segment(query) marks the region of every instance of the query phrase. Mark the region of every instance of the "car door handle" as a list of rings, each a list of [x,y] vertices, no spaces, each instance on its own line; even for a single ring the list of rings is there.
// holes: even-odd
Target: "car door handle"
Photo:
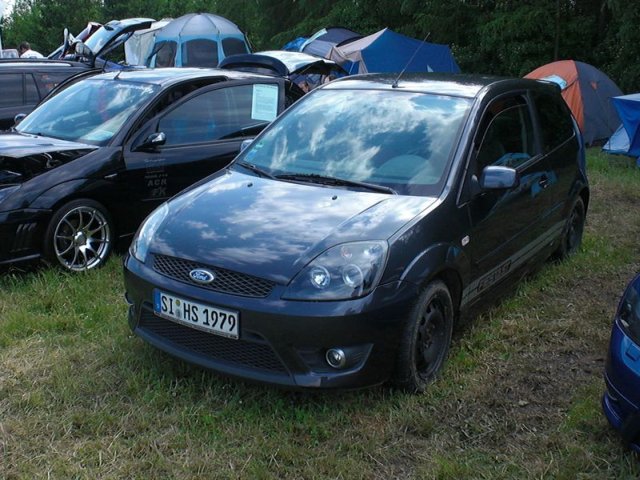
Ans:
[[[119,173],[112,173],[114,174],[107,175],[103,178],[106,180],[115,180],[117,178],[118,174]]]

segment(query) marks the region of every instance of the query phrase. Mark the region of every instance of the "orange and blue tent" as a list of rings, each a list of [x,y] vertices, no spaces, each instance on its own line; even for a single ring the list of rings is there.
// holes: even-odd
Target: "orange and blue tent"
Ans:
[[[619,125],[620,121],[611,100],[614,96],[621,96],[622,92],[608,76],[593,66],[586,63],[572,60],[562,60],[543,65],[528,74],[524,77],[550,81],[558,84],[562,91],[562,95],[572,112],[582,132],[584,140],[587,145],[609,138]]]

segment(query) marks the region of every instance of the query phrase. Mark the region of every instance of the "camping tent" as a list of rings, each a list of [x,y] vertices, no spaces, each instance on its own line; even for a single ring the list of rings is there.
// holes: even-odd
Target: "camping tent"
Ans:
[[[361,35],[348,29],[341,27],[330,27],[318,31],[302,44],[299,51],[309,54],[327,58],[331,50],[334,46],[361,38]]]
[[[640,157],[640,93],[616,97],[612,99],[615,108],[622,123],[603,148],[603,150],[612,153],[618,153],[638,157]]]
[[[586,144],[590,145],[599,140],[607,138],[612,134],[619,122],[614,108],[611,103],[611,98],[622,95],[621,91],[613,81],[598,69],[586,63],[570,60],[564,60],[543,65],[524,77],[551,81],[557,83],[561,88],[563,98],[570,108],[580,127]]]
[[[395,32],[386,28],[376,33],[347,43],[343,43],[332,48],[329,57],[344,68],[351,74],[360,73],[387,72],[400,72],[404,70],[408,72],[447,72],[460,73],[459,69],[448,46],[424,42]]]
[[[125,43],[125,59],[127,64],[132,65],[146,65],[148,59],[154,46],[156,35],[160,29],[167,25],[173,19],[167,18],[153,23],[150,28],[136,31]]]
[[[234,23],[223,17],[207,13],[196,13],[185,15],[172,21],[156,32],[154,43],[147,65],[153,67],[183,66],[216,67],[220,60],[230,55],[250,52],[246,38]]]

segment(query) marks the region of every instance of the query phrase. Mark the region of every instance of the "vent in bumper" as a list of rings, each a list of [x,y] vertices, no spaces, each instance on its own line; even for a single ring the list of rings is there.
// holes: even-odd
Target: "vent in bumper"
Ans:
[[[277,374],[288,374],[286,369],[270,346],[265,343],[250,342],[241,339],[234,340],[190,328],[159,317],[149,310],[143,307],[139,324],[140,328],[161,338],[180,349],[202,357],[207,360],[225,362],[234,366],[255,369]]]
[[[195,262],[162,255],[155,255],[153,267],[156,272],[179,281],[210,290],[236,295],[248,297],[265,298],[270,294],[274,286],[273,283],[256,277],[210,266]],[[207,285],[200,284],[193,281],[189,275],[190,270],[205,268],[215,273],[215,278],[213,282]]]
[[[37,223],[24,223],[17,226],[13,244],[10,252],[20,252],[32,248],[33,238],[36,229]]]

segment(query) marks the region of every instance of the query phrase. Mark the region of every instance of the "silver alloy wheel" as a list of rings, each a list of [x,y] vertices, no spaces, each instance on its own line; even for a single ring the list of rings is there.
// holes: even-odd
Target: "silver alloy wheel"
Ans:
[[[55,255],[62,266],[72,271],[84,271],[101,265],[108,255],[110,249],[111,231],[106,217],[98,208],[87,206],[79,206],[68,211],[58,222],[53,233],[53,244]]]

